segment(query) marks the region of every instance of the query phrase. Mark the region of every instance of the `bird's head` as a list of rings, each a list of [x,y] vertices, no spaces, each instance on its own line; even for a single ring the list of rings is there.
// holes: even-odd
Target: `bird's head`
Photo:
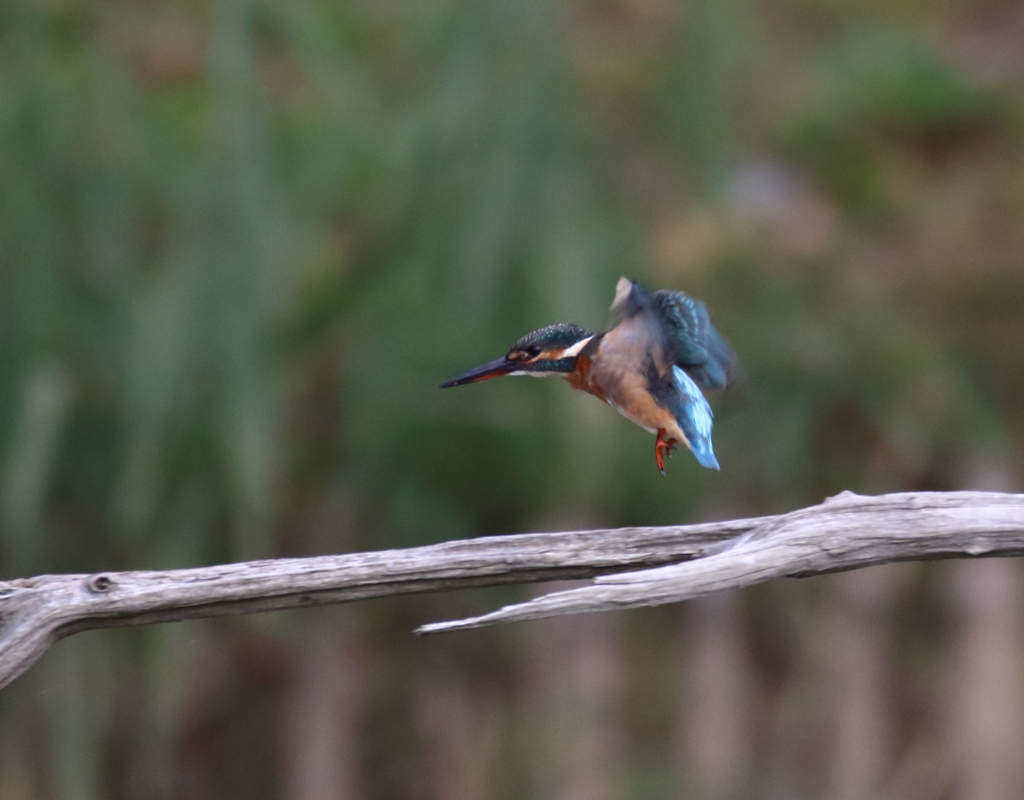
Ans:
[[[575,370],[580,352],[595,335],[575,324],[559,323],[526,334],[514,343],[505,356],[477,367],[459,375],[442,384],[441,389],[508,375],[530,375],[539,376],[570,373]]]

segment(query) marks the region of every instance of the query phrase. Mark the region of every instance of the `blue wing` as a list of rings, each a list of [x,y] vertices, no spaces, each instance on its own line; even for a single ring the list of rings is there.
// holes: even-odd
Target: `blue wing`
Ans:
[[[672,354],[673,362],[684,369],[701,387],[713,390],[725,389],[735,371],[737,360],[733,350],[713,325],[705,304],[681,292],[665,290],[654,292],[653,300],[662,328]]]
[[[619,282],[615,301],[612,307],[622,320],[645,314],[652,322],[650,350],[662,371],[670,364],[679,365],[701,388],[716,391],[725,389],[737,370],[737,359],[733,350],[713,325],[706,304],[679,291],[662,290],[652,293],[638,283],[622,278]]]
[[[700,464],[707,468],[720,469],[719,464],[714,454],[711,437],[713,425],[713,413],[709,404],[700,389],[691,377],[680,366],[673,366],[672,371],[673,381],[678,392],[678,403],[675,408],[670,409],[679,423],[690,444],[690,448]]]
[[[726,387],[736,367],[736,354],[713,326],[705,304],[681,292],[662,290],[651,294],[641,285],[622,277],[619,282],[613,307],[622,321],[640,319],[642,323],[638,328],[649,358],[648,387],[657,404],[666,409],[675,417],[697,460],[702,466],[716,470],[720,468],[712,446],[713,413],[701,387],[717,391]]]

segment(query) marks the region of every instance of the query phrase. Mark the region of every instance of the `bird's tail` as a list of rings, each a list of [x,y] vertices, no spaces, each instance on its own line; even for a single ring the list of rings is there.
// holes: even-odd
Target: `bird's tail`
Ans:
[[[702,466],[719,471],[720,467],[714,452],[711,437],[713,426],[713,413],[704,395],[690,376],[678,366],[673,366],[673,375],[679,394],[680,405],[675,411],[675,415],[695,457]]]

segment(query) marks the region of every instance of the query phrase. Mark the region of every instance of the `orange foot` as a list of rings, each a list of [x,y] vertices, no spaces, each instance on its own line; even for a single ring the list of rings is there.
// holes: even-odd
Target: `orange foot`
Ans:
[[[664,455],[671,455],[676,448],[676,441],[674,438],[664,439],[665,430],[659,428],[655,445],[655,453],[657,466],[660,472],[664,475]]]

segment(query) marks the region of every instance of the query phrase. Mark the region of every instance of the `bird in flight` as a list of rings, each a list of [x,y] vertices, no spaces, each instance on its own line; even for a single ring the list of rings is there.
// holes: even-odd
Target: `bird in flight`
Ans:
[[[703,391],[723,391],[737,372],[737,359],[733,350],[712,324],[705,304],[679,291],[663,290],[652,292],[626,278],[619,279],[612,308],[618,323],[605,333],[593,333],[575,324],[557,323],[529,333],[517,340],[504,356],[463,373],[440,385],[447,388],[507,375],[562,376],[573,387],[596,396],[644,429],[656,435],[655,456],[658,469],[664,474],[664,455],[671,455],[677,443],[685,444],[704,468],[720,469],[712,444],[713,413]]]

